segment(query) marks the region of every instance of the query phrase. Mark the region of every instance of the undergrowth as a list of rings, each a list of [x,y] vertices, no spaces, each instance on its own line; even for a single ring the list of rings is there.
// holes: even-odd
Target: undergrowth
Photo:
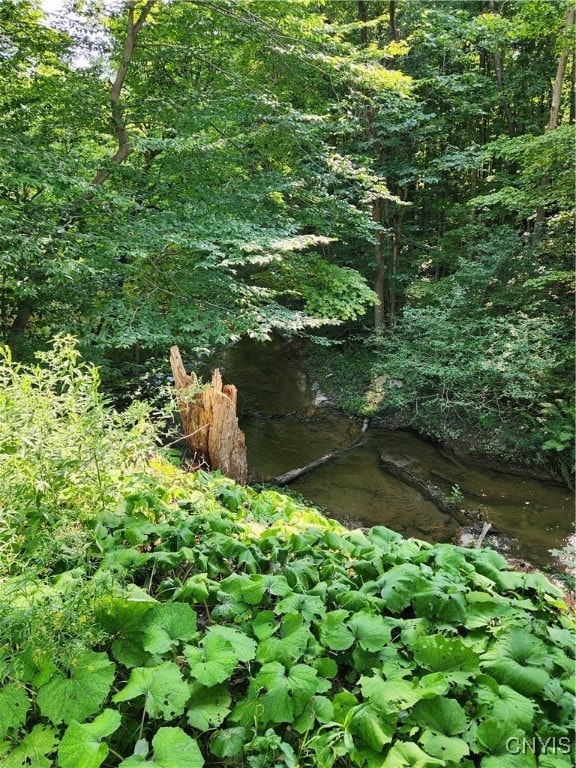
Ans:
[[[80,364],[69,341],[61,341],[55,354],[34,370],[4,362],[0,401],[6,425],[0,445],[0,481],[4,499],[0,535],[0,765],[4,768],[135,768],[200,768],[204,765],[257,768],[391,768],[439,766],[473,768],[565,768],[573,764],[574,625],[560,591],[539,573],[516,573],[498,553],[405,539],[384,527],[352,532],[277,491],[242,488],[218,474],[185,474],[153,452],[153,438],[141,409],[136,417],[114,415],[99,398],[95,371]],[[44,401],[42,447],[30,439],[39,399]]]

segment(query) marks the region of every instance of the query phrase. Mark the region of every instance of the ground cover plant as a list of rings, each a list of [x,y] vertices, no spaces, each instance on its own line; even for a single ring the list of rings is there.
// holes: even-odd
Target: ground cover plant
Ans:
[[[574,666],[574,624],[561,592],[539,573],[517,573],[497,553],[405,539],[384,527],[352,531],[275,490],[242,488],[218,474],[185,474],[156,452],[144,408],[119,416],[99,396],[97,371],[81,363],[70,340],[61,340],[39,367],[20,367],[6,359],[2,367],[0,470],[2,509],[0,528],[0,763],[3,768],[68,768],[246,766],[402,768],[406,766],[481,766],[485,768],[562,768],[573,764]]]

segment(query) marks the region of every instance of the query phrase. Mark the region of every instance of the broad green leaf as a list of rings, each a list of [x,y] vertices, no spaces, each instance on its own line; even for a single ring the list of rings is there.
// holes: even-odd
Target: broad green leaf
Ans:
[[[255,658],[257,643],[243,632],[232,627],[215,625],[208,628],[206,635],[207,637],[216,636],[222,637],[231,643],[234,649],[234,652],[240,662],[249,662]]]
[[[479,751],[494,755],[500,755],[511,756],[511,751],[510,745],[513,741],[516,744],[523,744],[522,740],[526,735],[524,731],[505,721],[490,718],[481,722],[478,726],[475,733],[475,740],[480,748]]]
[[[537,764],[535,756],[530,752],[521,752],[515,754],[511,753],[484,756],[480,764],[482,768],[536,768]],[[510,748],[516,749],[515,745]],[[511,742],[512,746],[516,742]]]
[[[451,623],[464,624],[467,616],[467,605],[464,594],[450,586],[446,587],[432,585],[432,586],[413,595],[412,602],[416,615]]]
[[[419,742],[427,754],[440,759],[457,765],[461,765],[463,758],[471,752],[468,743],[461,738],[448,736],[429,730],[424,730],[420,737]]]
[[[496,659],[492,653],[490,659],[482,659],[482,668],[495,678],[500,683],[509,686],[522,694],[529,696],[541,692],[550,679],[548,672],[544,669],[533,666],[525,666],[508,657],[504,657]]]
[[[98,768],[106,758],[109,752],[108,746],[101,740],[113,733],[120,727],[121,717],[118,711],[110,709],[106,709],[90,723],[80,724],[74,721],[69,725],[60,743],[58,750],[58,763],[61,768]]]
[[[332,703],[329,698],[322,696],[314,695],[305,707],[304,711],[296,718],[292,726],[296,732],[303,734],[313,728],[315,722],[325,724],[334,720],[334,709]]]
[[[382,764],[382,768],[428,768],[431,766],[445,765],[444,761],[428,755],[415,744],[410,742],[396,742],[391,748]]]
[[[499,685],[497,693],[485,686],[479,687],[477,695],[480,706],[479,713],[483,718],[492,718],[509,722],[527,731],[531,728],[536,710],[535,702],[506,685]]]
[[[144,649],[152,654],[165,654],[180,643],[190,640],[196,632],[196,614],[188,604],[169,601],[155,606],[145,617],[142,630],[143,644]]]
[[[257,614],[251,625],[253,633],[258,640],[263,640],[271,636],[276,632],[280,625],[276,623],[275,614],[271,611],[262,611]]]
[[[397,719],[395,715],[390,715],[385,717],[374,707],[367,703],[363,703],[350,712],[347,719],[347,727],[352,734],[358,737],[367,745],[377,752],[381,752],[384,745],[391,743],[397,726]]]
[[[401,613],[411,602],[413,595],[426,584],[426,580],[419,566],[409,563],[405,563],[391,568],[380,580],[382,586],[380,594],[386,604],[387,608],[390,613]]]
[[[308,594],[300,594],[293,592],[277,603],[274,609],[276,614],[300,614],[307,621],[312,621],[326,615],[326,609],[323,601],[319,596]]]
[[[33,686],[37,689],[46,683],[57,670],[57,669],[47,649],[43,649],[27,644],[21,652],[15,655],[14,660],[14,667],[18,679]]]
[[[158,603],[146,593],[138,594],[133,592],[126,596],[107,596],[98,601],[96,608],[99,623],[109,634],[115,638],[111,648],[112,654],[116,660],[129,668],[143,664],[148,656],[142,647],[142,629],[144,617]]]
[[[233,597],[236,601],[252,605],[257,605],[261,602],[266,590],[266,581],[263,575],[251,575],[235,573],[220,582],[220,590],[225,593]]]
[[[140,696],[145,696],[144,707],[151,718],[161,718],[165,720],[171,720],[183,714],[189,694],[188,686],[183,679],[179,668],[174,662],[165,662],[160,665],[153,667],[133,669],[126,685],[120,692],[113,696],[112,700],[116,703],[131,700]]]
[[[29,734],[24,735],[19,745],[11,752],[0,760],[1,768],[51,768],[53,761],[49,756],[55,752],[58,744],[58,738],[56,729],[37,724]]]
[[[78,655],[72,662],[69,677],[60,672],[39,689],[37,696],[37,702],[43,716],[47,717],[53,724],[57,725],[62,722],[69,724],[74,720],[82,722],[99,710],[110,690],[115,674],[115,667],[106,654],[88,651]]]
[[[277,662],[272,662],[263,665],[255,679],[255,685],[262,688],[266,691],[261,698],[264,709],[263,716],[267,722],[292,722],[295,716],[301,713],[316,691],[318,682],[316,669],[299,663],[291,667],[288,673],[283,665]]]
[[[461,705],[455,700],[446,698],[442,696],[438,696],[432,700],[422,701],[415,707],[411,717],[417,724],[437,733],[443,734],[447,736],[453,736],[462,733],[466,730],[468,723],[465,711]]]
[[[334,659],[327,657],[318,657],[313,662],[314,667],[320,676],[330,680],[336,676],[338,672],[338,665]]]
[[[209,742],[209,748],[211,753],[217,757],[221,758],[234,757],[240,753],[247,739],[247,730],[242,727],[234,727],[236,728],[221,729],[213,734]]]
[[[206,634],[200,648],[187,645],[184,650],[184,655],[190,666],[190,675],[204,686],[209,687],[219,684],[229,679],[239,662],[239,656],[231,642],[219,634]]]
[[[230,710],[231,697],[225,685],[208,688],[196,683],[190,683],[190,698],[187,705],[187,718],[189,725],[202,731],[206,731],[221,725]]]
[[[350,621],[349,625],[360,645],[363,649],[374,652],[379,650],[389,642],[391,637],[391,623],[382,617],[373,615],[363,612],[359,612],[354,615]]]
[[[528,696],[542,691],[550,677],[545,668],[548,657],[548,651],[543,641],[524,629],[513,629],[501,637],[484,655],[482,661],[482,667],[500,683],[510,686],[521,693]]]
[[[196,741],[179,728],[173,727],[161,727],[152,740],[153,755],[151,759],[147,761],[142,755],[133,755],[120,763],[119,768],[139,768],[147,766],[151,768],[201,768],[204,764],[204,759]]]
[[[386,713],[395,713],[401,710],[410,708],[418,701],[424,697],[424,691],[412,682],[401,680],[395,680],[385,681],[379,676],[368,677],[363,675],[359,681],[363,696],[371,702],[378,709]]]
[[[261,641],[257,648],[256,657],[257,661],[264,663],[276,660],[288,667],[301,658],[309,643],[314,639],[308,627],[304,624],[302,616],[289,614],[285,616],[281,623],[279,636],[271,636]]]
[[[320,639],[323,644],[332,650],[345,650],[349,648],[353,645],[355,637],[353,632],[347,623],[350,613],[342,608],[334,611],[328,612],[319,625],[320,635]]]
[[[411,646],[414,656],[414,660],[424,668],[437,672],[443,672],[449,679],[462,684],[473,674],[479,671],[479,656],[472,649],[468,648],[460,638],[446,638],[441,635],[433,635],[417,637]]]
[[[26,717],[30,704],[24,686],[19,683],[9,683],[0,690],[0,740],[8,735],[9,731],[18,729],[26,721]]]

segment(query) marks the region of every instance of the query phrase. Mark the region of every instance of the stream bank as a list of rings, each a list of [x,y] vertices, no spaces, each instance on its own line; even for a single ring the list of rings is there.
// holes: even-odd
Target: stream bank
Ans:
[[[444,495],[474,518],[489,520],[498,532],[497,540],[489,541],[507,555],[527,561],[539,567],[558,567],[549,550],[563,548],[574,535],[573,496],[561,483],[469,465],[416,435],[402,430],[371,426],[360,436],[361,424],[332,408],[319,386],[296,360],[284,341],[276,340],[266,344],[244,341],[229,350],[215,363],[221,366],[226,381],[238,387],[241,426],[246,434],[250,483],[260,482],[311,462],[323,455],[350,445],[358,437],[358,445],[300,479],[292,485],[292,490],[324,509],[330,515],[365,526],[385,525],[407,536],[414,536],[431,542],[452,541],[459,527],[454,519],[441,512],[417,491],[384,472],[380,457],[383,452],[408,461],[418,474],[440,488]]]

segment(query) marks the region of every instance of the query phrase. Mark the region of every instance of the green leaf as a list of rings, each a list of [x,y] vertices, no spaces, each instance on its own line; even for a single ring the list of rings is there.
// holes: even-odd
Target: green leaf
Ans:
[[[186,646],[184,650],[184,655],[190,666],[190,675],[204,686],[210,687],[228,680],[231,676],[239,662],[239,656],[232,643],[223,636],[216,634],[206,634],[200,647]]]
[[[495,678],[498,682],[509,686],[521,693],[528,696],[541,692],[550,678],[549,674],[543,667],[548,657],[548,652],[546,646],[540,639],[523,629],[513,629],[499,639],[484,655],[482,661],[482,668]]]
[[[187,705],[187,718],[189,725],[202,731],[206,731],[221,725],[230,711],[231,696],[225,686],[216,686],[208,688],[197,683],[190,683],[190,698]]]
[[[106,654],[88,651],[79,655],[72,661],[69,678],[60,672],[38,690],[37,702],[42,714],[56,725],[62,722],[69,724],[74,720],[82,722],[99,710],[110,690],[115,674],[115,667]]]
[[[389,680],[385,681],[379,676],[368,677],[363,675],[359,681],[363,696],[371,701],[376,708],[386,713],[395,713],[401,710],[408,709],[425,696],[424,691],[412,682],[401,680]]]
[[[251,575],[234,573],[220,582],[220,590],[229,595],[239,602],[245,603],[249,605],[258,605],[261,601],[266,591],[266,581],[264,576],[260,575]]]
[[[481,686],[478,690],[479,714],[484,718],[489,717],[499,720],[505,720],[527,731],[531,728],[536,711],[536,707],[533,701],[506,685],[499,685],[497,693],[485,686]]]
[[[25,735],[18,746],[9,754],[0,761],[2,768],[51,768],[53,762],[49,755],[55,752],[58,744],[58,738],[56,729],[37,724],[30,733]]]
[[[510,744],[512,739],[517,744],[522,744],[522,740],[525,736],[525,732],[507,722],[491,718],[481,722],[478,726],[475,733],[475,740],[481,751],[494,755],[500,755],[511,756]]]
[[[428,755],[415,744],[408,742],[396,742],[389,751],[382,765],[382,768],[427,768],[430,766],[445,765],[444,761]]]
[[[8,735],[9,731],[18,729],[26,721],[26,717],[30,704],[24,686],[19,683],[8,683],[0,692],[0,740]]]
[[[391,626],[390,622],[380,616],[372,615],[362,611],[354,615],[350,621],[349,625],[360,646],[365,650],[374,652],[378,651],[390,641],[391,635]]]
[[[460,624],[464,624],[467,616],[467,605],[464,594],[449,586],[432,585],[431,588],[418,592],[412,596],[412,602],[416,615],[436,620]]]
[[[196,614],[188,604],[169,601],[156,606],[146,615],[142,628],[143,646],[146,651],[153,654],[165,654],[180,643],[191,639],[196,631]]]
[[[121,721],[120,713],[111,709],[106,709],[91,723],[80,724],[74,721],[69,725],[63,737],[58,750],[58,763],[61,768],[98,768],[106,758],[109,752],[108,746],[101,742],[103,738],[112,734],[120,727]]]
[[[328,612],[319,625],[320,635],[320,639],[323,645],[333,650],[345,650],[349,648],[353,645],[355,637],[351,629],[346,622],[350,614],[347,610],[340,609],[334,611]]]
[[[255,658],[257,643],[243,632],[232,627],[215,625],[208,628],[206,635],[207,637],[216,636],[221,637],[230,642],[239,661],[244,662],[249,662]]]
[[[414,708],[413,715],[413,720],[418,724],[434,732],[448,736],[453,736],[462,733],[466,730],[468,723],[465,711],[461,705],[455,700],[440,696],[430,700],[421,702]]]
[[[261,641],[257,649],[256,658],[259,662],[264,663],[276,660],[288,667],[299,659],[300,659],[313,637],[307,625],[304,625],[302,616],[289,614],[281,621],[279,637],[272,636]]]
[[[276,661],[263,665],[255,679],[255,685],[264,689],[265,693],[261,698],[264,709],[263,716],[266,722],[292,722],[295,716],[301,713],[316,691],[318,684],[317,673],[315,669],[306,665],[298,664],[292,666],[287,674],[284,666]]]
[[[174,662],[166,662],[154,667],[133,669],[125,687],[111,699],[116,703],[131,700],[140,696],[145,696],[144,708],[151,718],[161,717],[165,720],[170,720],[182,714],[189,696],[188,686],[182,677],[179,667]]]
[[[334,709],[332,703],[329,698],[322,696],[314,695],[306,705],[304,710],[294,721],[292,725],[293,729],[297,732],[303,734],[310,730],[314,725],[315,722],[326,724],[334,720]]]
[[[161,727],[152,740],[153,756],[151,760],[147,760],[140,755],[133,755],[120,763],[119,768],[138,768],[145,765],[151,768],[201,768],[204,764],[204,759],[196,741],[179,728],[175,727]]]
[[[307,621],[312,621],[326,614],[326,609],[323,601],[319,596],[308,594],[301,594],[293,592],[277,603],[275,609],[275,613],[280,614],[284,614],[288,613],[295,614],[300,614]]]
[[[384,745],[391,743],[397,726],[397,719],[395,715],[384,718],[376,708],[369,704],[363,703],[352,710],[347,719],[347,727],[352,734],[358,737],[367,745],[377,752],[381,752]]]
[[[115,638],[111,646],[112,654],[116,660],[129,668],[143,664],[147,657],[142,645],[142,629],[144,617],[158,603],[146,593],[132,593],[127,596],[109,596],[102,598],[96,606],[97,617],[101,626],[107,633]]]
[[[441,635],[433,635],[426,637],[417,637],[411,645],[415,661],[423,667],[436,672],[442,672],[452,681],[462,684],[473,674],[479,671],[479,656],[472,649],[468,648],[460,638],[446,638]]]
[[[209,748],[212,754],[219,758],[234,757],[240,753],[247,739],[247,730],[242,727],[233,727],[235,728],[222,729],[213,734],[209,742]]]
[[[405,563],[391,568],[380,580],[382,586],[380,594],[386,604],[387,608],[390,613],[400,613],[411,603],[412,597],[427,582],[420,568],[412,563]]]
[[[266,639],[271,636],[276,632],[280,625],[276,623],[275,614],[271,611],[262,611],[257,614],[251,625],[254,636],[260,640]]]
[[[424,730],[420,737],[419,742],[426,752],[426,753],[442,760],[450,762],[460,766],[464,757],[470,753],[470,749],[468,743],[460,738],[447,736],[443,734],[428,730]]]

